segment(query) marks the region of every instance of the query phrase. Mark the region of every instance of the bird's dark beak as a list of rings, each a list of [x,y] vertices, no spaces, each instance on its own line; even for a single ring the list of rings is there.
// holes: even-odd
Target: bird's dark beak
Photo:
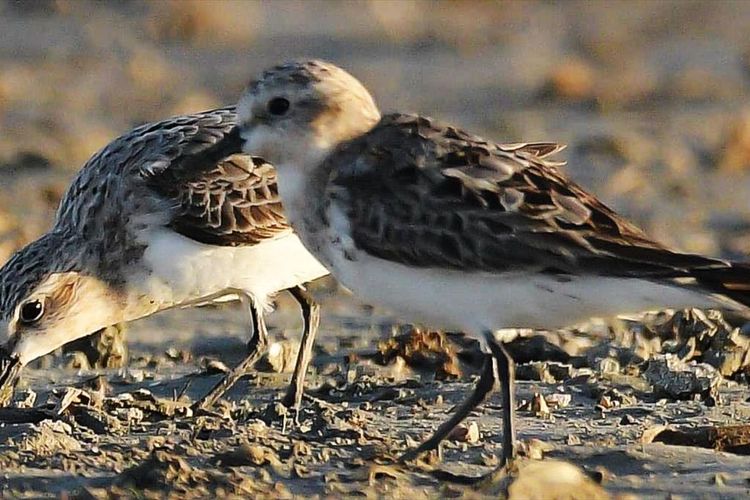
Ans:
[[[187,170],[191,169],[204,170],[207,165],[215,165],[233,155],[242,153],[245,140],[241,137],[239,126],[235,126],[216,142],[203,150],[190,155],[185,159],[181,165],[182,168]]]
[[[4,407],[8,405],[12,399],[14,390],[20,376],[22,365],[19,357],[10,351],[4,345],[0,349],[0,407]]]
[[[214,145],[215,150],[214,153],[218,156],[227,157],[236,154],[242,153],[244,142],[245,142],[240,133],[240,126],[236,125],[228,132],[224,136],[221,140]]]

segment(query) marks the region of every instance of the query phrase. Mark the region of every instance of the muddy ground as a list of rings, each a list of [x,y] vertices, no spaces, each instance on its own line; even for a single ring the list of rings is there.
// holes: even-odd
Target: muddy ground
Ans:
[[[449,120],[501,141],[552,140],[567,143],[568,173],[661,241],[687,251],[744,259],[750,250],[750,44],[750,4],[743,2],[530,2],[492,3],[322,2],[123,2],[116,4],[43,0],[0,4],[0,261],[50,226],[56,203],[73,173],[99,148],[136,124],[233,102],[249,77],[267,65],[299,56],[332,59],[363,79],[385,110],[416,111]],[[231,366],[239,360],[249,331],[243,310],[231,305],[165,313],[128,326],[129,364],[126,368],[94,369],[77,353],[50,357],[24,373],[16,403],[20,422],[0,423],[0,491],[5,496],[145,497],[226,495],[289,496],[493,496],[508,489],[509,480],[500,477],[477,488],[460,484],[461,476],[492,471],[501,443],[500,397],[494,396],[442,449],[442,455],[403,468],[392,466],[392,458],[427,435],[467,393],[477,372],[475,346],[460,337],[411,332],[388,313],[359,304],[329,282],[314,287],[325,308],[320,336],[308,383],[310,390],[297,423],[274,407],[289,373],[277,373],[278,358],[238,385],[214,414],[194,415],[187,407],[219,378],[213,359]],[[547,493],[567,491],[543,480],[570,478],[578,495],[601,495],[598,484],[611,495],[646,497],[742,497],[750,492],[750,448],[743,426],[750,418],[747,341],[740,321],[691,312],[629,320],[597,321],[560,332],[527,332],[510,344],[518,360],[518,431],[526,457],[547,457],[513,476],[510,492],[519,498],[530,497],[529,483]],[[269,321],[279,352],[293,352],[300,325],[293,302],[283,295]],[[574,463],[588,474],[577,479],[553,459]],[[659,433],[663,425],[678,433]]]

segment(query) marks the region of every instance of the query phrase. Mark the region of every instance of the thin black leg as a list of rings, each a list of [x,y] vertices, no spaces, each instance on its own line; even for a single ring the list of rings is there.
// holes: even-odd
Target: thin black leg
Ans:
[[[223,396],[238,380],[249,373],[253,367],[266,351],[268,344],[268,334],[263,313],[259,305],[251,298],[246,299],[254,328],[254,332],[248,345],[249,351],[248,356],[220,381],[200,400],[193,405],[193,409],[200,409],[204,410],[208,409],[215,404],[217,400]]]
[[[309,293],[300,286],[296,286],[288,290],[292,296],[296,299],[300,306],[304,323],[303,332],[293,375],[288,388],[282,401],[285,406],[292,408],[298,411],[301,404],[304,388],[304,381],[308,366],[312,358],[312,351],[320,320],[320,307]]]
[[[499,380],[501,384],[503,408],[503,446],[502,465],[506,464],[515,457],[515,396],[514,392],[515,378],[514,362],[502,343],[496,342],[491,332],[485,335],[488,345],[497,363]]]
[[[402,463],[415,459],[423,452],[437,448],[442,440],[449,435],[452,430],[458,425],[479,405],[483,402],[489,393],[493,391],[497,380],[496,359],[492,354],[485,354],[482,371],[479,379],[472,393],[460,406],[456,408],[451,417],[439,427],[431,437],[425,441],[416,449],[407,452],[398,460]]]

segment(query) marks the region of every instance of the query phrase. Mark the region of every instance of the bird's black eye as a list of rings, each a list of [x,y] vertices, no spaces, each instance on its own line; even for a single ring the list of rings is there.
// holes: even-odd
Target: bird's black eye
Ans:
[[[290,102],[286,99],[281,97],[277,97],[272,99],[268,103],[268,112],[273,115],[280,116],[284,115],[288,111],[290,107]]]
[[[43,303],[39,300],[33,300],[26,303],[21,306],[20,315],[20,321],[25,324],[32,324],[40,320],[44,313],[44,307]]]

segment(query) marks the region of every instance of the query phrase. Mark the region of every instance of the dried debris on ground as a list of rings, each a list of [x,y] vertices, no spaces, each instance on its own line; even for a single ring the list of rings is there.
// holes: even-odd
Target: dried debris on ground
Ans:
[[[737,332],[718,313],[690,311],[660,314],[657,328],[629,321],[630,333],[619,333],[574,354],[564,352],[564,337],[580,335],[586,328],[556,333],[520,331],[509,344],[510,349],[537,345],[545,348],[525,350],[528,359],[517,367],[521,461],[514,471],[474,485],[466,482],[497,467],[501,427],[499,406],[493,401],[455,430],[439,449],[414,464],[399,466],[393,461],[408,448],[416,445],[465,395],[471,376],[459,377],[459,366],[468,375],[477,371],[478,344],[461,335],[412,329],[381,341],[378,351],[339,357],[345,369],[318,376],[297,416],[273,400],[288,374],[281,374],[270,365],[232,392],[231,401],[222,401],[214,410],[195,413],[190,404],[224,371],[206,369],[209,363],[169,350],[161,363],[147,362],[154,368],[151,377],[93,377],[76,386],[63,384],[38,394],[29,388],[15,395],[13,407],[0,409],[0,462],[7,474],[5,493],[21,494],[36,487],[24,478],[23,469],[60,470],[71,477],[56,483],[58,490],[104,498],[141,490],[145,496],[201,497],[207,495],[251,495],[273,497],[342,494],[381,495],[396,488],[422,495],[453,494],[481,496],[503,493],[515,498],[544,498],[539,485],[552,484],[561,492],[587,491],[596,498],[636,490],[619,464],[597,459],[603,447],[627,451],[663,443],[672,445],[674,455],[688,461],[693,447],[724,451],[740,457],[748,454],[748,427],[735,422],[750,413],[750,406],[742,395],[746,380],[733,381],[746,365],[724,375],[699,355],[740,345]],[[175,378],[168,374],[181,365],[196,367]],[[457,367],[456,374],[445,380],[446,366]],[[640,358],[645,342],[651,349],[648,359]],[[593,463],[581,472],[574,464]],[[398,378],[389,368],[399,363]]]

